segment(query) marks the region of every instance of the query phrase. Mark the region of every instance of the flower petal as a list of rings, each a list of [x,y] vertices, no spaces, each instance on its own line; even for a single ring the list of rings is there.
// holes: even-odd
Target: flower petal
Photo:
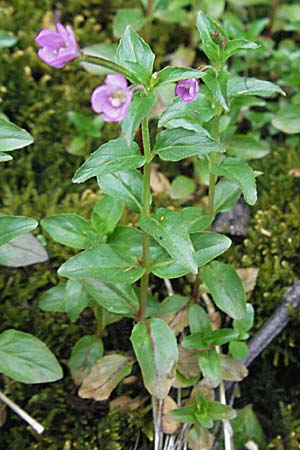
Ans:
[[[109,96],[109,92],[107,88],[107,86],[103,85],[94,89],[91,96],[91,101],[92,109],[97,113],[102,113],[108,105],[110,105],[108,98]]]
[[[111,88],[112,90],[116,90],[120,89],[127,90],[128,86],[127,80],[126,79],[123,75],[119,74],[108,74],[105,79],[105,84]]]
[[[45,46],[52,49],[57,49],[64,45],[64,41],[60,35],[56,32],[52,30],[48,29],[43,29],[45,30],[41,30],[35,38],[35,42],[40,46],[43,47]]]

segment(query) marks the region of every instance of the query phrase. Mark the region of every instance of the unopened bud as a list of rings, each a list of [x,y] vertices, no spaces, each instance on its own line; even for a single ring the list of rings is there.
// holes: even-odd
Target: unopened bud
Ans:
[[[211,37],[213,41],[213,42],[220,46],[224,47],[226,45],[227,41],[227,40],[224,36],[223,37],[219,31],[216,30],[211,33]]]

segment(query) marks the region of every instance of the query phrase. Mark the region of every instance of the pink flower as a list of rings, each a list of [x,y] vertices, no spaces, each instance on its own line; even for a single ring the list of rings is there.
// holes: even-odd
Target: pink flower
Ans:
[[[175,90],[175,95],[180,97],[186,103],[194,101],[197,97],[199,89],[199,86],[198,81],[195,77],[190,79],[182,80],[177,83]]]
[[[110,74],[106,76],[104,84],[95,88],[92,94],[91,101],[92,109],[97,113],[103,113],[103,121],[116,122],[122,121],[126,117],[132,98],[132,93],[128,87],[127,81],[123,75],[119,74]]]
[[[69,26],[64,27],[61,23],[56,23],[56,32],[49,29],[44,29],[39,32],[34,41],[41,47],[38,52],[38,55],[40,59],[49,65],[56,68],[63,68],[66,64],[68,62],[79,56],[80,51],[77,45],[74,33],[71,27]]]

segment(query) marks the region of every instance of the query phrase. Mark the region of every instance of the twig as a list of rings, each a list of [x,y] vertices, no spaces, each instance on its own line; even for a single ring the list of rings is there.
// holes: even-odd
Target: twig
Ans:
[[[298,309],[300,305],[300,282],[298,279],[292,286],[288,288],[280,305],[276,309],[272,315],[249,342],[249,351],[247,357],[241,362],[247,367],[253,362],[277,335],[281,333],[288,323],[290,319],[290,308]],[[234,402],[236,382],[227,382],[225,385],[225,389],[228,394],[229,400],[228,404],[232,407]],[[215,440],[211,450],[216,450],[221,436],[220,428],[218,428],[216,434]]]
[[[38,422],[34,419],[28,414],[20,407],[6,396],[3,392],[0,391],[0,400],[8,406],[25,421],[39,434],[42,434],[44,430],[44,427]]]
[[[247,368],[253,361],[269,344],[277,335],[281,333],[288,323],[290,319],[290,312],[289,307],[296,309],[298,309],[300,305],[300,282],[298,279],[286,292],[280,305],[276,309],[272,315],[249,342],[249,351],[247,357],[242,362]]]
[[[162,448],[163,439],[162,424],[162,416],[163,400],[157,399],[156,400],[153,396],[152,398],[153,412],[153,419],[155,432],[154,439],[154,450],[161,450]]]
[[[174,291],[171,283],[169,279],[164,279],[164,281],[167,291],[168,295],[170,296],[174,295]]]
[[[224,438],[225,450],[234,450],[233,446],[232,445],[232,429],[230,424],[228,420],[223,420],[223,428]],[[223,405],[227,405],[226,400],[224,381],[221,381],[219,386],[219,390],[220,400]]]

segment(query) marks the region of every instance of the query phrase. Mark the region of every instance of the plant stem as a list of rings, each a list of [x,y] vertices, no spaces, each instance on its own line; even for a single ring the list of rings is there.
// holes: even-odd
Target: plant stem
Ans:
[[[44,427],[38,422],[34,419],[28,414],[24,410],[11,400],[2,392],[0,392],[0,400],[8,406],[25,421],[39,434],[43,433],[44,429]]]
[[[213,165],[216,161],[217,155],[214,151],[210,156],[209,165],[210,172],[209,175],[209,192],[208,209],[208,213],[212,218],[214,215],[214,201],[215,193],[216,175],[211,172],[211,169]],[[217,109],[213,124],[212,132],[211,134],[213,139],[218,140],[219,136],[219,127],[221,111]]]
[[[232,439],[232,431],[230,423],[228,420],[223,420],[223,428],[224,438],[225,450],[234,450],[232,444],[231,437]],[[227,405],[226,400],[224,383],[222,380],[219,387],[219,390],[220,400],[223,405]]]
[[[150,141],[149,134],[149,129],[148,120],[147,118],[142,121],[142,133],[143,147],[145,158],[144,172],[143,181],[143,205],[142,216],[146,217],[150,217],[150,198],[151,194],[150,189],[150,181],[151,159],[152,158]],[[150,243],[150,238],[148,234],[144,232],[143,235],[143,253],[142,262],[145,272],[141,280],[140,299],[140,307],[138,315],[138,321],[144,321],[145,317],[148,289],[149,282],[150,268],[150,253],[149,249]]]
[[[113,72],[119,73],[123,75],[127,78],[134,83],[139,83],[139,80],[135,78],[133,74],[131,73],[125,68],[118,64],[114,62],[98,56],[93,55],[89,55],[82,52],[81,57],[81,63],[90,63],[98,65],[106,68],[112,71]]]

